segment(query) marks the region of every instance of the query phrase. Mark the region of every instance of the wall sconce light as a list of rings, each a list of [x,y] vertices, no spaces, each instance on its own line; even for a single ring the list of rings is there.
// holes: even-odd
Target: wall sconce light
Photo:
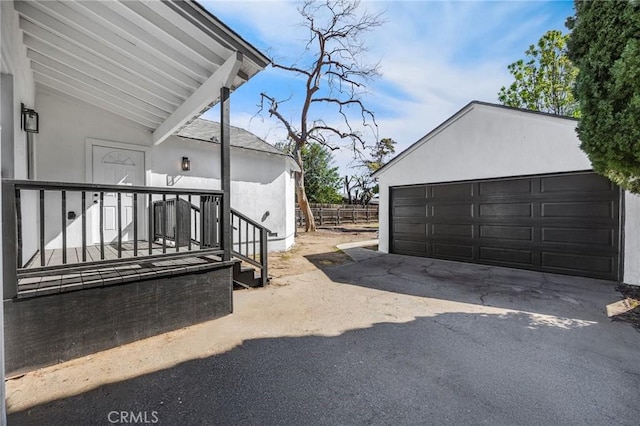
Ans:
[[[190,165],[190,159],[187,157],[182,157],[182,160],[181,165],[182,171],[189,171],[191,166]]]
[[[32,133],[39,133],[39,114],[35,110],[26,108],[23,103],[21,103],[22,123],[22,128],[25,132]]]

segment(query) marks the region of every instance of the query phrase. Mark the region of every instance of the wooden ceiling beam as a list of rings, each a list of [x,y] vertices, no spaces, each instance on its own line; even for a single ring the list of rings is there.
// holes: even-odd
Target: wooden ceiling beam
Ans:
[[[24,33],[23,39],[26,46],[45,55],[59,57],[61,62],[81,62],[99,75],[104,75],[107,81],[111,75],[122,83],[125,87],[129,87],[128,91],[133,94],[138,91],[145,94],[139,97],[147,96],[151,99],[155,99],[149,103],[172,112],[185,98],[177,96],[154,80],[150,78],[150,74],[142,75],[134,73],[129,69],[113,62],[84,47],[75,44],[60,36],[21,17],[20,26]]]
[[[154,145],[160,144],[169,136],[179,129],[186,123],[213,103],[219,98],[220,89],[223,87],[230,87],[242,63],[243,58],[241,52],[234,52],[218,70],[159,127],[153,133],[152,138]]]
[[[208,62],[204,65],[192,59],[192,55],[188,46],[183,45],[177,46],[173,43],[167,43],[167,40],[162,40],[157,37],[157,32],[150,32],[148,22],[144,19],[140,19],[135,24],[105,5],[117,6],[121,3],[109,2],[90,1],[88,2],[74,2],[68,4],[80,13],[88,14],[90,19],[94,19],[110,31],[123,37],[138,40],[137,47],[163,59],[175,68],[197,81],[202,81],[208,77],[218,65],[214,65]],[[127,8],[122,8],[127,12]]]
[[[84,33],[69,26],[24,2],[15,2],[16,9],[25,19],[45,28],[52,33],[73,41],[77,46],[85,48],[136,74],[145,76],[151,76],[155,79],[168,90],[180,98],[185,99],[191,95],[192,91],[178,84],[172,79],[167,78],[156,72],[153,66],[141,62],[133,59],[88,36]]]
[[[67,65],[57,61],[30,49],[27,49],[27,57],[32,60],[32,70],[40,72],[44,74],[50,69],[70,79],[82,84],[87,87],[93,87],[111,97],[124,103],[131,105],[135,109],[131,111],[139,110],[152,116],[157,118],[159,122],[163,121],[169,116],[172,111],[164,111],[133,96],[121,90],[117,87],[108,84]]]
[[[82,91],[73,86],[64,83],[38,72],[34,72],[34,78],[36,82],[46,87],[53,89],[66,95],[75,98],[80,101],[88,103],[108,111],[144,127],[147,129],[152,130],[157,127],[157,123],[150,121],[131,113],[131,112],[105,101],[103,98],[92,95]]]

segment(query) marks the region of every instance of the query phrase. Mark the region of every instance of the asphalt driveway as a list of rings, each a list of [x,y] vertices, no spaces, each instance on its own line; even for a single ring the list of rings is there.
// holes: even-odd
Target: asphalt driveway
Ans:
[[[123,411],[129,424],[131,419],[170,425],[299,425],[303,424],[350,425],[480,424],[503,425],[637,425],[640,420],[640,334],[628,324],[613,322],[606,318],[605,305],[621,298],[610,282],[501,268],[374,253],[352,248],[349,253],[360,261],[286,278],[267,289],[235,293],[235,313],[229,317],[175,333],[169,338],[157,338],[101,356],[116,371],[131,363],[148,366],[144,375],[103,376],[96,368],[82,370],[82,361],[33,379],[32,387],[13,391],[14,407],[8,424],[122,424]],[[63,386],[60,371],[72,382],[86,378],[93,384],[83,391],[61,393],[51,401],[21,405],[16,400],[30,391],[56,394],[56,386]],[[174,356],[174,362],[165,362],[160,358]]]

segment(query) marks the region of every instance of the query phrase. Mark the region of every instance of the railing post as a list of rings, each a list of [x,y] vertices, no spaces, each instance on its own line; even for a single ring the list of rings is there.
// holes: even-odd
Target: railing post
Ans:
[[[261,274],[261,285],[263,286],[267,285],[268,279],[268,234],[267,229],[263,227],[261,230],[260,252]]]
[[[66,191],[62,190],[61,193],[61,215],[62,221],[61,225],[62,239],[62,263],[65,264],[67,263],[67,239],[66,208]]]
[[[16,252],[17,246],[16,235],[17,237],[16,226],[16,205],[15,186],[9,183],[2,182],[2,235],[3,243],[2,247],[3,263],[3,296],[4,300],[16,298],[18,285],[17,278],[17,265],[18,261]]]
[[[153,243],[155,240],[155,227],[158,225],[155,222],[155,205],[153,202],[153,194],[149,193],[148,196],[148,210],[147,214],[148,218],[147,228],[148,237],[147,235],[148,245],[148,254],[152,256],[153,250]]]
[[[231,258],[232,241],[231,230],[231,204],[230,189],[231,187],[230,176],[230,104],[229,100],[230,90],[228,87],[221,87],[220,92],[220,120],[221,162],[221,185],[223,193],[221,217],[221,228],[222,237],[223,261],[229,261]]]

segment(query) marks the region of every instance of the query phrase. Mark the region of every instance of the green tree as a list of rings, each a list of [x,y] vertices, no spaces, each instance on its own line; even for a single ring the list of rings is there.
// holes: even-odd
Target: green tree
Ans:
[[[606,176],[622,187],[636,193],[640,193],[640,1],[575,1],[575,16],[568,18],[567,26],[572,32],[568,45],[570,58],[579,68],[575,91],[582,115],[577,128],[582,150],[588,155],[595,171]]]
[[[519,108],[523,108],[555,114],[578,117],[580,113],[572,92],[578,70],[569,59],[566,53],[566,43],[569,35],[563,35],[561,31],[552,30],[545,33],[536,45],[531,45],[526,51],[527,59],[521,59],[509,65],[508,69],[514,78],[514,82],[508,87],[502,87],[498,94],[499,101],[505,105]]]
[[[379,193],[379,187],[375,179],[371,178],[371,174],[381,168],[386,163],[387,157],[395,153],[395,148],[396,142],[391,138],[382,138],[373,146],[368,147],[371,154],[371,158],[362,160],[360,167],[366,167],[366,172],[350,176],[345,176],[344,186],[350,204],[354,202],[365,205],[369,203],[374,194]]]
[[[378,170],[385,164],[387,157],[395,153],[395,149],[396,141],[390,138],[383,138],[378,141],[371,149],[371,154],[372,158],[368,160],[364,160],[364,163],[368,170],[372,173]]]
[[[318,143],[312,143],[305,145],[302,149],[302,157],[305,170],[305,187],[308,200],[312,203],[338,203],[342,202],[342,197],[338,192],[342,185],[342,180],[338,172],[338,167],[332,167],[333,157],[329,150],[325,147]]]

